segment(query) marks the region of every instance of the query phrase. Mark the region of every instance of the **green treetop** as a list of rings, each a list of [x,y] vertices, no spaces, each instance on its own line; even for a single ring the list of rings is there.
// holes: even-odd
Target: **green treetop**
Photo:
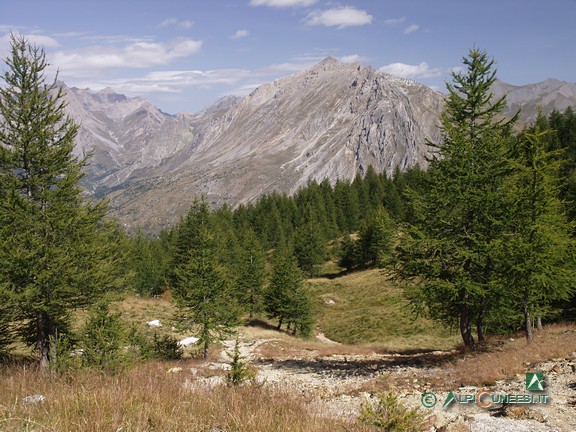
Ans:
[[[47,83],[43,75],[47,65],[44,52],[24,39],[13,35],[10,52],[6,62],[7,67],[2,76],[4,83],[0,88],[0,290],[12,301],[13,327],[24,340],[39,349],[41,366],[48,366],[51,340],[58,334],[63,336],[70,331],[71,310],[91,305],[102,291],[112,287],[119,280],[115,266],[118,256],[113,246],[117,233],[113,231],[105,220],[106,208],[102,203],[85,203],[79,183],[88,158],[77,159],[73,154],[74,141],[79,127],[66,115],[63,90],[55,82]]]
[[[479,339],[483,340],[484,318],[495,296],[496,265],[494,248],[501,238],[509,209],[506,195],[502,186],[510,169],[507,156],[507,145],[511,126],[515,120],[505,121],[498,117],[505,105],[505,97],[494,101],[489,89],[496,79],[494,63],[485,52],[473,48],[463,60],[466,70],[452,73],[453,83],[448,85],[449,96],[442,117],[443,142],[430,144],[437,152],[431,161],[425,187],[409,192],[410,204],[415,213],[414,223],[408,226],[399,249],[399,272],[402,277],[419,282],[418,288],[413,294],[415,304],[426,309],[435,318],[449,325],[458,323],[464,344],[472,349],[476,348],[471,328],[475,321]]]

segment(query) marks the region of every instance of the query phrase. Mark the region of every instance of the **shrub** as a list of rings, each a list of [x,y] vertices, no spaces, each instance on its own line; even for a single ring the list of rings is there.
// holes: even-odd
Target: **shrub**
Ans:
[[[375,403],[369,403],[365,404],[359,417],[359,421],[386,431],[409,432],[421,431],[424,418],[422,414],[416,409],[406,407],[399,401],[397,396],[390,392],[386,392],[378,396],[378,401]]]
[[[89,313],[89,317],[84,327],[82,334],[82,347],[84,350],[83,358],[86,365],[94,367],[114,373],[121,369],[125,365],[127,358],[122,351],[122,345],[124,332],[120,318],[120,314],[116,314],[110,313],[108,301],[104,300],[95,305]]]
[[[165,335],[159,336],[155,333],[153,337],[152,345],[153,353],[154,358],[165,360],[177,360],[182,358],[183,354],[183,349],[178,343],[176,339],[169,335]]]
[[[241,384],[247,380],[253,379],[255,374],[249,370],[248,366],[244,361],[244,357],[240,353],[238,339],[236,337],[233,353],[226,352],[231,359],[230,366],[231,366],[230,370],[226,376],[226,383],[236,386]]]
[[[183,354],[183,349],[178,343],[176,339],[169,335],[163,335],[159,336],[156,332],[151,339],[144,334],[134,325],[132,325],[128,335],[128,340],[131,350],[133,358],[139,360],[157,359],[164,360],[177,360],[182,358]]]

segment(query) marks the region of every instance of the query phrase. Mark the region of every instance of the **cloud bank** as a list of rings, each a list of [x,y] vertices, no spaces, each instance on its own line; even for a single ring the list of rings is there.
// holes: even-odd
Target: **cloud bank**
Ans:
[[[340,29],[353,26],[361,26],[371,24],[373,17],[365,11],[357,9],[353,7],[346,6],[322,11],[317,11],[311,12],[305,20],[306,24],[314,26],[338,27]]]

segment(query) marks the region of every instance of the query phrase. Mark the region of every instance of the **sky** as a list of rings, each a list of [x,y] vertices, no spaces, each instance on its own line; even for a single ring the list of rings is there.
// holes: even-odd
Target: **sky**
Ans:
[[[343,62],[357,62],[397,75],[409,78],[443,92],[452,72],[462,64],[462,58],[473,48],[484,50],[495,60],[499,78],[510,84],[523,85],[554,78],[576,84],[576,0],[187,0],[0,0],[0,68],[5,69],[4,60],[9,53],[10,33],[22,35],[45,50],[50,66],[48,74],[51,78],[58,70],[59,78],[69,86],[99,90],[109,87],[128,96],[143,96],[167,113],[197,112],[226,95],[246,96],[258,86],[311,67],[331,55]]]

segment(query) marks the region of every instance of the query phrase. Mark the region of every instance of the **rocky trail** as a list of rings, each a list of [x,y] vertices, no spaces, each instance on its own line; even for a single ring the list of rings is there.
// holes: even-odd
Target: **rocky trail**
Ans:
[[[388,389],[395,392],[406,406],[419,408],[427,417],[427,428],[431,431],[467,431],[478,432],[501,431],[521,432],[528,431],[576,431],[576,351],[569,358],[560,358],[534,365],[529,369],[542,372],[546,380],[545,391],[535,395],[546,394],[549,403],[529,404],[510,403],[499,404],[493,403],[487,408],[480,407],[477,403],[451,403],[445,409],[443,406],[451,390],[459,398],[475,395],[482,389],[489,391],[480,397],[484,404],[489,404],[491,395],[527,395],[524,373],[486,387],[463,387],[436,390],[432,378],[448,373],[450,362],[462,357],[457,351],[442,351],[403,354],[370,352],[357,353],[320,335],[320,349],[305,349],[283,348],[283,341],[275,338],[240,339],[239,350],[245,361],[257,369],[256,382],[305,399],[311,411],[323,416],[353,419],[357,417],[362,405],[375,398],[378,392]],[[234,349],[235,340],[225,342],[220,358],[206,366],[210,369],[229,370],[229,353]],[[223,380],[223,375],[197,378],[196,385],[214,385]],[[425,392],[434,392],[436,403],[432,408],[424,408],[422,400]],[[329,351],[337,345],[338,350]]]

